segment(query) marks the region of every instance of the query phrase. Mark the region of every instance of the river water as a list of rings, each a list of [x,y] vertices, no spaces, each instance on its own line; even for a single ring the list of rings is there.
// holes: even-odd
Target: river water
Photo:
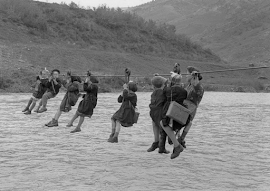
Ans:
[[[29,94],[0,94],[0,191],[76,191],[100,190],[109,191],[121,191],[192,190],[270,190],[270,94],[215,93],[207,92],[201,104],[193,126],[187,138],[187,148],[176,160],[171,160],[169,155],[146,152],[153,139],[151,123],[148,106],[151,93],[138,93],[138,103],[141,114],[138,124],[131,128],[123,128],[120,135],[118,144],[111,144],[106,142],[111,130],[110,123],[110,118],[119,106],[116,100],[118,93],[99,94],[99,102],[92,119],[87,119],[82,127],[82,132],[77,134],[69,134],[71,128],[67,128],[66,124],[75,112],[77,107],[76,105],[70,113],[61,116],[59,127],[55,128],[48,128],[43,125],[52,118],[64,94],[61,94],[49,101],[48,112],[41,114],[34,114],[27,116],[21,113],[30,96]],[[167,144],[167,149],[172,150],[171,146]]]

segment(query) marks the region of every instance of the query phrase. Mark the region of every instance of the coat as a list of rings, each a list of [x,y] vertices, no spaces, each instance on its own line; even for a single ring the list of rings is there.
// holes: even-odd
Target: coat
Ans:
[[[166,116],[166,114],[169,108],[171,101],[175,101],[179,104],[185,107],[186,107],[183,102],[187,97],[187,91],[183,88],[180,86],[174,86],[170,87],[166,87],[164,90],[164,92],[166,96],[166,102],[163,109],[162,122],[163,125],[165,126],[169,126],[170,124],[170,118]],[[181,128],[185,126],[186,125],[181,125],[181,124],[175,121],[173,121],[172,129],[175,130],[180,130]]]
[[[79,116],[86,117],[91,117],[93,115],[93,111],[97,104],[98,86],[95,84],[93,84],[89,85],[88,83],[84,83],[83,88],[86,93],[83,97],[83,99],[80,103],[78,107],[77,113]]]
[[[47,86],[46,86],[48,82],[48,79],[36,79],[40,81],[40,83],[35,82],[37,83],[34,85],[35,90],[33,94],[33,98],[34,97],[38,99],[41,99],[44,94],[47,90]]]
[[[47,91],[47,92],[51,92],[53,96],[56,96],[58,94],[61,87],[61,80],[57,78],[57,80],[56,78],[57,84],[54,84],[56,83],[52,80],[47,82],[46,86],[48,90]]]
[[[71,110],[71,106],[77,105],[75,104],[77,103],[79,96],[79,82],[76,81],[72,83],[68,83],[64,85],[66,87],[67,91],[61,103],[60,107],[60,111],[67,112],[69,112]]]
[[[112,116],[112,120],[117,121],[119,121],[122,126],[125,127],[131,127],[135,123],[134,119],[135,113],[135,109],[137,105],[137,95],[133,92],[126,90],[124,90],[122,96],[121,94],[118,98],[118,102],[121,103],[122,103],[120,109]]]
[[[153,122],[154,122],[156,126],[160,127],[160,121],[162,120],[163,110],[164,105],[166,102],[166,97],[164,91],[161,89],[156,89],[151,95],[151,102],[149,106],[150,108],[150,117],[151,117]]]

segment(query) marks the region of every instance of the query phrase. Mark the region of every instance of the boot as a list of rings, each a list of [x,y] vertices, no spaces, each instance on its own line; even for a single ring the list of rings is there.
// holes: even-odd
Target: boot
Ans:
[[[51,127],[57,127],[58,125],[58,121],[54,119],[52,119],[51,123],[50,123],[46,126]]]
[[[163,129],[160,133],[159,149],[158,153],[159,152],[160,154],[164,153],[165,154],[169,154],[170,152],[166,150],[165,146],[166,142],[166,139],[167,135],[165,131]]]
[[[40,106],[39,106],[33,111],[36,113],[38,113],[40,108]]]
[[[159,149],[159,142],[153,142],[151,146],[147,151],[148,152],[152,152],[156,150],[158,147]]]
[[[51,125],[53,121],[52,119],[51,121],[45,124],[45,126]]]
[[[67,124],[66,127],[72,127],[74,125],[72,124]]]
[[[180,143],[179,146],[175,147],[172,154],[171,155],[171,159],[174,159],[176,158],[180,155],[181,151],[182,153],[184,149]]]
[[[178,137],[178,141],[185,149],[186,147],[186,145],[185,138],[188,132],[183,131],[180,137]]]
[[[69,133],[74,133],[81,132],[81,129],[79,128],[75,128],[74,130]]]
[[[38,113],[42,113],[47,111],[47,109],[43,107],[38,111]]]
[[[113,138],[108,142],[113,143],[118,143],[118,138],[119,132],[115,132]]]
[[[31,115],[31,111],[29,110],[28,110],[23,114],[27,115]]]
[[[28,103],[26,107],[22,112],[24,112],[28,111],[30,106],[32,103],[32,98],[31,98]]]

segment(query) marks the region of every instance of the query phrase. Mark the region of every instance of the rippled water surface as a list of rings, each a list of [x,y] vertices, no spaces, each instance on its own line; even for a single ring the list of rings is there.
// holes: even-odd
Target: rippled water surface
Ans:
[[[170,190],[270,190],[270,94],[212,93],[207,92],[202,102],[190,133],[187,137],[187,148],[176,160],[170,160],[170,155],[161,155],[156,152],[150,153],[146,152],[153,140],[151,123],[148,106],[151,93],[138,93],[139,103],[138,103],[141,114],[138,124],[131,128],[123,128],[120,135],[118,144],[111,144],[106,142],[110,132],[110,116],[118,109],[119,105],[116,101],[118,94],[100,94],[98,105],[92,118],[86,120],[82,127],[82,132],[78,134],[69,134],[71,128],[67,128],[66,124],[75,112],[77,107],[76,105],[70,113],[61,116],[59,127],[55,128],[44,127],[44,124],[52,118],[64,94],[59,95],[54,99],[50,100],[47,113],[28,116],[23,115],[21,111],[31,95],[25,94],[8,94],[0,95],[0,191],[25,191],[29,190],[38,191],[68,191],[101,190],[116,191],[120,190],[143,191]],[[167,144],[167,149],[172,150],[171,146]]]

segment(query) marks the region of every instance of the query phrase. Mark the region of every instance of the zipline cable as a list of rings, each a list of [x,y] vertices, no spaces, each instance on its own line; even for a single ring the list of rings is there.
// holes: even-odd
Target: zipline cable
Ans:
[[[227,69],[221,70],[207,71],[197,72],[201,74],[218,73],[222,72],[237,71],[250,70],[261,69],[265,69],[270,68],[270,66],[262,66],[260,67],[253,67],[243,68]],[[129,78],[131,76],[135,78],[143,78],[149,76],[153,76],[153,74],[145,75],[132,75],[129,73],[129,75],[127,75],[127,73],[124,74],[126,75],[94,75],[93,73],[94,76],[103,78],[110,77],[127,77]],[[171,74],[158,74],[156,75],[163,76],[171,76]],[[75,75],[73,76],[88,77],[85,75]],[[189,75],[191,74],[183,73],[181,75]],[[129,69],[125,69],[127,70],[126,72],[130,72],[131,71]]]

